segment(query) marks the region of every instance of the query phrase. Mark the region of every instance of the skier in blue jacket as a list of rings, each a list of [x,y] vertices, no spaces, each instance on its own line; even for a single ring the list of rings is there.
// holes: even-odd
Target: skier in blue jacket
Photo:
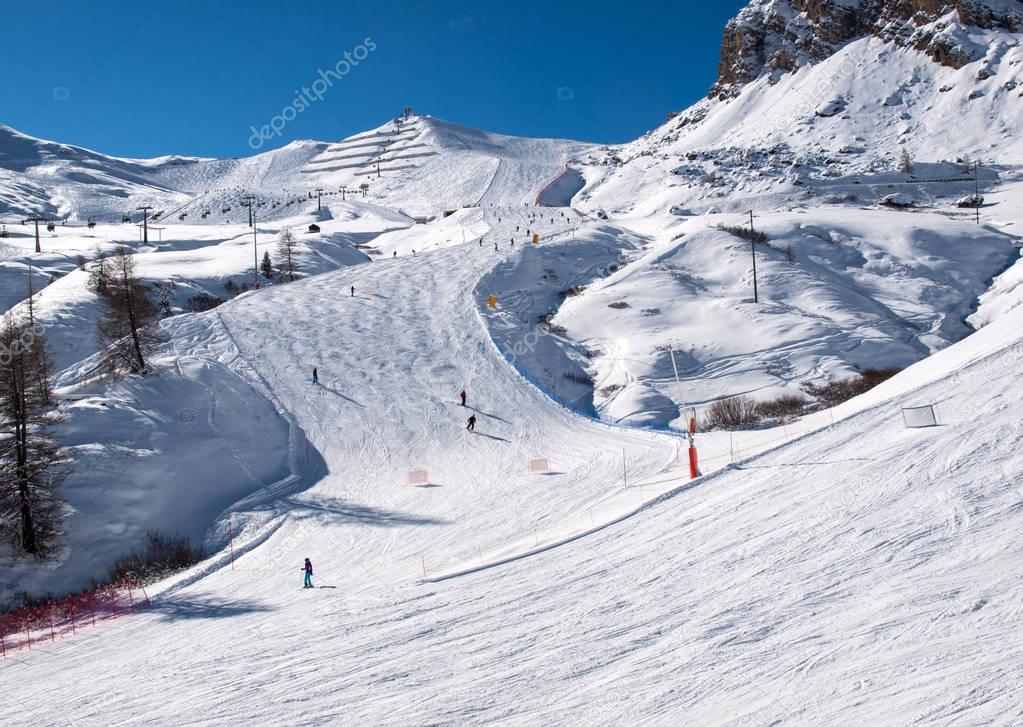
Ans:
[[[313,588],[312,579],[313,572],[313,568],[311,562],[309,558],[305,558],[304,567],[303,569],[305,574],[304,581],[304,588]]]

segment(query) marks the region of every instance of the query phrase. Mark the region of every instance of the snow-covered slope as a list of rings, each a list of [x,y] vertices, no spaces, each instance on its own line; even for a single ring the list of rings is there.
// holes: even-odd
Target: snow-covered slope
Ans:
[[[801,385],[847,378],[864,369],[904,367],[966,336],[970,330],[964,321],[991,280],[1019,256],[1013,238],[936,214],[872,210],[812,209],[762,215],[756,222],[771,242],[756,245],[759,303],[753,303],[751,244],[718,226],[742,226],[743,219],[727,215],[703,217],[679,224],[671,236],[654,240],[639,259],[565,302],[552,322],[587,349],[600,411],[615,420],[666,424],[681,414],[664,401],[700,406],[727,395],[752,394],[762,399],[801,392]],[[684,383],[675,383],[670,350]]]
[[[538,188],[564,167],[564,163],[593,149],[593,145],[562,140],[518,138],[486,133],[430,117],[412,117],[400,129],[391,123],[335,143],[300,141],[247,158],[209,159],[172,156],[149,160],[118,159],[72,146],[35,139],[0,125],[0,219],[9,224],[34,214],[80,224],[88,221],[119,222],[124,215],[141,222],[137,206],[150,205],[162,224],[208,224],[245,221],[248,213],[241,205],[242,195],[255,194],[259,219],[277,219],[293,215],[319,191],[327,200],[351,196],[422,216],[439,216],[445,211],[477,204],[530,204]]]
[[[243,525],[236,564],[163,592],[151,610],[5,663],[1,707],[14,724],[39,723],[57,714],[75,723],[143,716],[156,722],[242,724],[255,721],[389,723],[681,722],[768,723],[780,720],[945,723],[954,717],[1009,725],[1020,718],[1015,679],[1023,654],[1010,635],[1019,616],[1020,433],[1013,401],[1023,322],[1015,312],[885,385],[859,415],[649,505],[640,516],[555,551],[466,578],[427,586],[412,581],[422,564],[452,551],[461,553],[582,507],[621,486],[619,447],[627,449],[636,483],[663,466],[675,448],[639,432],[625,433],[582,422],[518,380],[491,345],[465,289],[495,259],[492,249],[470,246],[334,273],[230,303],[179,337],[194,355],[218,360],[270,391],[323,458],[329,473],[303,492],[234,513]],[[953,425],[922,432],[904,430],[897,404],[936,402]],[[480,418],[478,435],[465,434],[454,393],[466,383]],[[324,590],[301,591],[299,564],[311,555]],[[429,467],[434,488],[408,487],[402,476],[407,466]],[[557,476],[529,476],[525,459],[549,453]],[[354,299],[336,295],[351,283],[377,291]],[[322,363],[323,388],[307,383],[309,364]],[[325,304],[313,314],[303,303],[312,295]],[[268,325],[281,333],[269,340],[262,334]]]
[[[904,3],[885,0],[755,0],[730,27],[715,93],[638,141],[618,147],[504,137],[417,115],[334,143],[300,142],[245,159],[120,160],[0,130],[0,214],[10,229],[0,266],[0,302],[17,310],[33,270],[34,307],[61,368],[65,442],[80,465],[66,484],[69,535],[59,558],[41,565],[0,549],[0,602],[21,591],[67,590],[97,576],[150,527],[180,531],[207,545],[206,562],[151,587],[152,608],[1,662],[0,712],[8,723],[651,724],[1019,724],[1022,553],[1017,535],[1023,499],[1017,376],[1023,344],[1019,90],[1018,2]],[[76,257],[127,242],[138,250],[139,270],[172,309],[151,374],[119,382],[94,379],[94,297]],[[678,421],[679,408],[745,392],[763,398],[880,365],[908,367],[866,395],[769,430],[697,433],[704,478],[690,483],[680,436],[649,429]],[[299,233],[302,280],[243,293],[204,313],[181,313],[193,299],[251,279],[254,263],[286,226]],[[119,216],[144,203],[162,212],[147,246]],[[42,254],[17,220],[35,210],[69,222],[44,235]],[[751,243],[735,234],[750,210],[769,243],[755,246],[760,300],[753,303]],[[900,407],[934,404],[942,427],[906,430]],[[313,558],[319,589],[300,590],[302,558]],[[245,222],[242,193],[257,194],[255,237]],[[978,185],[986,199],[979,211],[954,204]]]
[[[855,6],[874,19],[868,1],[810,3],[766,0],[751,4],[748,13],[784,18],[792,27],[781,35],[801,38],[799,44],[825,55],[814,62],[804,59],[787,72],[763,60],[773,55],[766,50],[747,72],[723,75],[729,91],[703,100],[638,141],[593,157],[605,169],[592,175],[584,197],[588,209],[606,208],[639,215],[679,208],[767,209],[834,196],[870,203],[893,191],[906,191],[946,208],[972,187],[972,177],[962,165],[932,166],[939,162],[971,159],[982,163],[981,179],[990,182],[1001,169],[1023,162],[1023,116],[1019,112],[1023,87],[1023,52],[1018,31],[957,25],[979,50],[960,66],[941,65],[924,51],[864,31],[830,47],[803,7]],[[911,175],[896,173],[903,150],[918,165]],[[796,52],[775,49],[774,54],[786,59]],[[950,182],[958,177],[970,184]]]

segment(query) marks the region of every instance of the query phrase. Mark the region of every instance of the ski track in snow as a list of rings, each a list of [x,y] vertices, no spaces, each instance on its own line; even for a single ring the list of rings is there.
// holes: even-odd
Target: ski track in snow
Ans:
[[[324,460],[323,477],[303,479],[303,452],[292,452],[302,488],[235,506],[233,517],[259,525],[244,525],[234,569],[225,562],[164,592],[149,611],[8,660],[0,669],[18,688],[0,699],[11,724],[251,723],[271,719],[296,724],[559,722],[760,724],[782,719],[823,723],[846,721],[940,724],[956,713],[969,722],[1018,720],[1020,646],[1004,638],[1019,618],[1020,553],[1012,534],[1022,492],[992,472],[992,464],[1011,461],[1023,437],[1006,390],[1004,341],[1021,326],[985,329],[988,356],[960,366],[951,348],[916,376],[911,370],[841,416],[838,424],[702,480],[616,525],[532,558],[440,584],[417,583],[422,553],[431,561],[520,536],[528,526],[567,517],[583,503],[620,491],[620,449],[627,448],[638,479],[655,474],[676,453],[670,440],[582,420],[524,382],[497,352],[477,312],[483,303],[467,293],[501,257],[486,240],[483,248],[470,244],[348,269],[261,292],[207,315],[171,321],[176,349],[226,364],[266,392]],[[960,412],[958,427],[907,433],[889,398],[942,399],[942,410]],[[466,433],[456,394],[465,386],[479,415],[479,436]],[[982,454],[963,444],[965,433],[997,424],[1003,429]],[[529,476],[527,458],[546,453],[561,475]],[[302,591],[300,565],[308,554],[325,589]],[[435,488],[408,487],[405,471],[428,466]],[[951,392],[940,377],[949,365],[960,374]],[[350,298],[350,284],[379,292]],[[321,386],[309,383],[313,365],[320,369]],[[508,231],[495,223],[490,235],[502,240]]]
[[[18,304],[29,261],[38,269],[39,306],[72,400],[71,438],[89,456],[90,478],[68,489],[124,510],[111,530],[152,514],[130,500],[149,497],[206,532],[207,561],[152,587],[153,608],[0,661],[0,716],[10,725],[531,724],[1005,724],[1023,724],[1023,550],[1018,537],[1023,495],[1017,372],[1023,351],[1020,263],[988,281],[1012,262],[1023,189],[1010,166],[1021,158],[1006,74],[1019,77],[1017,46],[999,46],[1006,71],[977,82],[976,64],[955,71],[867,38],[777,83],[753,82],[731,102],[702,101],[688,117],[622,147],[492,135],[426,117],[332,143],[300,142],[245,160],[120,160],[2,130],[4,210],[117,217],[122,199],[152,199],[174,230],[138,256],[147,280],[177,283],[172,302],[179,309],[197,292],[221,294],[226,280],[251,282],[252,238],[234,208],[243,187],[269,196],[256,230],[261,252],[286,224],[300,231],[307,279],[242,295],[211,312],[168,319],[157,384],[91,382],[95,303],[74,257],[134,236],[134,227],[59,228],[36,256],[24,228],[0,248],[4,309]],[[600,423],[557,403],[563,399],[612,419],[664,425],[678,404],[835,378],[866,362],[907,363],[938,351],[862,397],[776,429],[698,435],[705,476],[690,484],[674,436]],[[1000,156],[985,177],[994,203],[979,231],[950,201],[973,184],[939,187],[886,170],[883,156],[911,147],[922,177],[956,177],[963,146]],[[712,228],[741,222],[751,206],[776,246],[762,250],[762,309],[748,309],[747,243]],[[66,569],[97,569],[119,534],[90,532],[92,512],[79,515]],[[816,116],[804,89],[857,96],[846,124]],[[305,213],[312,185],[353,187],[370,180],[372,194]],[[942,427],[906,431],[899,406],[936,404]],[[504,355],[555,310],[552,332],[509,364]],[[876,200],[897,187],[922,205],[915,211],[881,210]],[[546,197],[573,209],[529,209],[540,189],[568,168]],[[683,386],[675,385],[664,344],[682,344]],[[910,75],[920,82],[894,106],[876,104]],[[175,489],[139,481],[139,461],[150,463]],[[96,410],[112,425],[100,441],[83,436]],[[169,426],[184,405],[203,415],[196,426]],[[301,589],[301,563],[313,559],[317,589]],[[532,476],[527,463],[548,456],[554,473]],[[593,373],[594,386],[565,384],[564,373]],[[406,485],[409,469],[428,469],[428,486]],[[988,94],[964,102],[966,85],[980,83]],[[835,72],[844,62],[865,70],[851,79]],[[951,346],[969,331],[962,317],[987,327]],[[538,248],[526,244],[526,227],[544,236]],[[112,488],[104,479],[132,479],[132,488]],[[470,411],[478,417],[476,434],[464,430]],[[536,226],[531,213],[560,216]]]

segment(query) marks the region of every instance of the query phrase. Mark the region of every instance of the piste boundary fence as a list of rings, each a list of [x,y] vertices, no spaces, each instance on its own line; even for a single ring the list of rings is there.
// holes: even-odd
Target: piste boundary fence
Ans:
[[[143,583],[139,578],[132,576],[120,581],[76,594],[69,594],[62,598],[20,608],[0,615],[0,654],[4,660],[14,652],[21,649],[32,649],[33,644],[52,643],[61,638],[75,635],[83,629],[97,626],[106,621],[133,614],[142,609],[150,607],[151,603]]]
[[[508,535],[487,545],[482,543],[470,549],[437,552],[426,549],[408,559],[408,572],[415,581],[434,582],[483,570],[540,553],[586,536],[633,516],[667,496],[703,481],[704,475],[713,474],[727,467],[739,465],[776,447],[833,427],[839,423],[831,409],[826,409],[814,420],[799,418],[784,422],[770,429],[739,432],[716,430],[697,434],[700,474],[697,479],[691,479],[683,455],[683,433],[673,429],[644,427],[626,422],[613,422],[593,417],[587,417],[611,426],[642,429],[652,433],[677,435],[675,462],[660,473],[634,482],[630,478],[627,452],[622,453],[622,480],[620,489],[608,492],[608,499],[585,509],[572,511],[545,527],[522,525],[516,535]]]

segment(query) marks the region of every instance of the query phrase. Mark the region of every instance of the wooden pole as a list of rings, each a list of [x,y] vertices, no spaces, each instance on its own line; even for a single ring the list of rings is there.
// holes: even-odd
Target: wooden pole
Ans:
[[[756,262],[754,232],[754,214],[752,210],[749,213],[750,217],[751,243],[751,249],[753,269],[754,297],[754,302],[759,303],[758,294],[758,288]]]

